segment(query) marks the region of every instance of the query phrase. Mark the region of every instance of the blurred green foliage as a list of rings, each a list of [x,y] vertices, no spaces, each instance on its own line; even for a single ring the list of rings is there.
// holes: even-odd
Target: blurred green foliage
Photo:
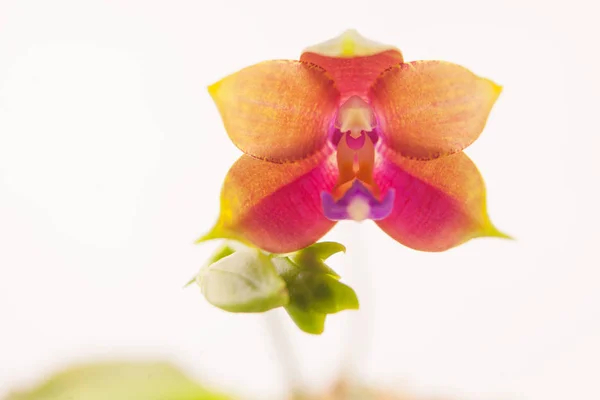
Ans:
[[[103,363],[83,365],[71,368],[57,374],[41,385],[28,391],[18,392],[9,395],[6,400],[230,400],[230,397],[208,390],[190,379],[178,369],[170,364],[162,362],[147,363],[106,362]]]
[[[189,378],[173,365],[165,362],[119,362],[115,361],[75,366],[51,376],[47,381],[32,389],[13,393],[3,400],[233,400],[234,398],[205,388]],[[422,397],[415,397],[411,395],[378,390],[361,385],[354,381],[340,380],[324,392],[311,394],[291,393],[286,400],[440,400],[440,398]]]

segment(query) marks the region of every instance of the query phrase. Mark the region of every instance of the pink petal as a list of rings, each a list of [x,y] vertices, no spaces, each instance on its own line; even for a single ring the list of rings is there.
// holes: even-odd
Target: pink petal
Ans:
[[[487,236],[508,238],[493,226],[487,214],[484,181],[474,163],[462,152],[429,161],[410,160],[396,155],[388,150],[385,155],[379,154],[376,163],[375,180],[383,192],[392,189],[396,190],[393,210],[389,217],[376,222],[386,233],[399,242],[414,249],[433,252],[446,250],[463,243],[473,238]]]
[[[202,240],[221,238],[229,238],[252,244],[266,251],[280,253],[295,251],[311,245],[328,232],[335,224],[323,215],[320,196],[322,191],[331,191],[336,182],[337,172],[335,165],[335,158],[330,155],[316,157],[295,163],[277,164],[243,155],[231,168],[225,179],[221,195],[221,210],[217,224]]]

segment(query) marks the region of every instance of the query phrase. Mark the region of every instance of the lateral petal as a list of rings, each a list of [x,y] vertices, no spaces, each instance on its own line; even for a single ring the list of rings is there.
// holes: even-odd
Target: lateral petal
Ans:
[[[494,227],[487,214],[485,185],[483,179],[475,165],[465,153],[461,152],[449,156],[427,161],[411,160],[390,153],[389,157],[378,156],[374,179],[384,193],[388,190],[395,190],[395,198],[392,213],[386,218],[376,222],[385,232],[400,243],[417,250],[435,252],[449,249],[477,237],[509,237]]]
[[[225,179],[221,194],[221,207],[219,219],[214,228],[199,241],[220,238],[234,239],[254,245],[266,251],[276,253],[287,253],[304,248],[314,243],[332,228],[336,224],[325,217],[321,205],[320,192],[332,190],[338,177],[333,158],[330,154],[295,163],[277,164],[264,161],[245,155],[239,158],[229,171]]]
[[[461,151],[478,138],[485,126],[489,114],[501,91],[501,87],[487,79],[479,77],[464,67],[451,63],[439,61],[420,61],[400,64],[389,69],[379,77],[369,92],[369,98],[378,120],[383,139],[387,146],[399,154],[409,158],[427,160]]]
[[[245,153],[261,159],[277,162],[289,162],[299,160],[315,154],[325,146],[339,100],[339,93],[333,82],[320,67],[300,61],[267,61],[243,69],[225,78],[209,87],[209,91],[219,110],[226,130],[233,143]]]

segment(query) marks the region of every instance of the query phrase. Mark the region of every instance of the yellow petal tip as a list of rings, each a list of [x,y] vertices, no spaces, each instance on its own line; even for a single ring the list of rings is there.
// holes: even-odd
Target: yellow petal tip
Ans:
[[[492,88],[492,92],[494,93],[495,97],[497,97],[501,94],[503,90],[503,86],[489,79],[486,79],[486,81],[490,84]]]
[[[306,48],[304,52],[316,53],[324,56],[345,58],[354,57],[368,56],[389,50],[397,50],[396,47],[373,41],[363,36],[356,29],[348,29],[340,35],[324,42]]]
[[[489,226],[485,228],[482,234],[482,236],[487,237],[492,237],[504,239],[509,240],[516,240],[515,238],[499,230],[494,226],[490,224]]]
[[[207,87],[208,92],[213,99],[215,99],[216,98],[220,88],[223,81],[223,79],[212,84]]]
[[[218,239],[224,239],[228,238],[228,236],[224,230],[217,224],[207,233],[199,238],[193,243],[198,244],[208,241]]]
[[[244,236],[238,233],[233,230],[229,229],[223,225],[222,221],[219,220],[211,230],[207,233],[196,240],[195,240],[194,244],[200,244],[212,240],[223,239],[236,241],[249,245],[251,244],[244,238]]]
[[[503,89],[503,86],[496,84],[492,82],[495,94],[498,96],[502,93]]]

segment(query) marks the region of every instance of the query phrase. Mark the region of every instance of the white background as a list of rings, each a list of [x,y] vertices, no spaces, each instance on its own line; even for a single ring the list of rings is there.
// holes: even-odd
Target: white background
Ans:
[[[186,1],[14,1],[0,0],[0,395],[13,387],[31,384],[71,362],[116,357],[169,358],[198,378],[259,400],[281,394],[286,387],[262,316],[231,315],[208,306],[196,288],[182,289],[182,285],[196,272],[215,245],[194,246],[192,242],[216,220],[221,180],[239,152],[228,140],[205,86],[226,75],[262,59],[297,58],[302,49],[354,27],[371,39],[400,46],[407,60],[440,59],[458,63],[505,86],[483,135],[468,151],[487,180],[490,215],[499,228],[517,237],[515,242],[484,238],[442,254],[424,254],[404,248],[366,222],[357,229],[336,229],[328,238],[344,241],[352,250],[333,264],[357,290],[363,305],[358,338],[351,339],[352,312],[331,317],[323,337],[302,335],[285,318],[307,384],[316,389],[330,383],[350,350],[358,373],[370,382],[464,399],[600,399],[600,297],[598,155],[600,145],[597,13],[584,0],[454,1]],[[366,251],[362,265],[352,251]]]

